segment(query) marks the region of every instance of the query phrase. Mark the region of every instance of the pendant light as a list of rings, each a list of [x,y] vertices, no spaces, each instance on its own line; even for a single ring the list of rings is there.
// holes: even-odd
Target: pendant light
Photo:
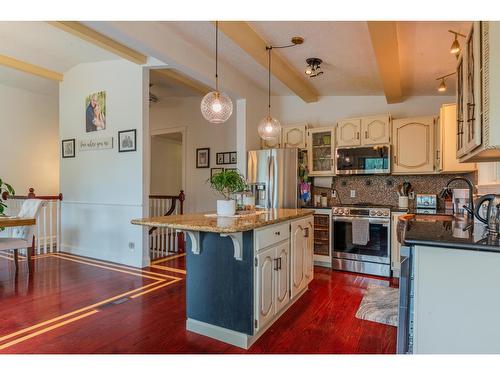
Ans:
[[[268,115],[262,119],[259,123],[258,128],[258,133],[261,138],[265,140],[271,140],[279,136],[281,129],[281,125],[279,121],[271,116],[271,55],[272,47],[265,47],[268,51]]]
[[[231,115],[233,110],[233,105],[229,96],[224,93],[219,91],[218,80],[218,21],[216,21],[216,63],[215,78],[216,86],[215,91],[210,92],[204,96],[201,102],[201,111],[204,118],[211,123],[220,124],[227,121]]]

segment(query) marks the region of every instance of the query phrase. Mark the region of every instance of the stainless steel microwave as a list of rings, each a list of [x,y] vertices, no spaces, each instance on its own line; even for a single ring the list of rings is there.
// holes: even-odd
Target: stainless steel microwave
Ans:
[[[339,148],[336,149],[336,165],[335,169],[337,175],[366,174],[390,174],[391,169],[390,168],[391,163],[390,156],[390,147],[387,145],[383,145],[379,146],[369,146],[361,147]]]

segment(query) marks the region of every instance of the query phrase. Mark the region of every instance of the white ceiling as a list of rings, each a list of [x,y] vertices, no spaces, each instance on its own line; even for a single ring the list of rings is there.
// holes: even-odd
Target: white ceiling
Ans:
[[[0,54],[11,57],[61,73],[65,72],[71,68],[81,63],[118,59],[116,55],[52,26],[45,22],[12,22],[0,22]],[[12,69],[1,67],[0,72],[0,83],[21,88],[42,94],[57,95],[58,89],[58,82],[38,77]]]
[[[173,81],[162,75],[155,73],[155,69],[150,69],[150,84],[153,84],[150,88],[150,92],[156,95],[159,99],[167,97],[187,97],[202,96],[199,92],[192,89],[186,86]]]

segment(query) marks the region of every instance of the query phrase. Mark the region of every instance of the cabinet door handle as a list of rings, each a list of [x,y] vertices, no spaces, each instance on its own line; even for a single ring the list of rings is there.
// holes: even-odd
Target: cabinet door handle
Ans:
[[[304,237],[309,237],[309,228],[305,228],[304,231]]]
[[[397,156],[395,153],[394,158],[394,163],[397,164]]]
[[[279,270],[278,263],[278,258],[275,258],[274,261],[275,264],[274,269],[275,271]]]
[[[360,134],[361,133],[357,132],[356,139],[359,140],[360,138]]]
[[[369,138],[368,137],[368,133],[369,132],[365,131],[365,139]]]
[[[282,268],[281,257],[279,257],[278,260],[278,269],[281,270]]]

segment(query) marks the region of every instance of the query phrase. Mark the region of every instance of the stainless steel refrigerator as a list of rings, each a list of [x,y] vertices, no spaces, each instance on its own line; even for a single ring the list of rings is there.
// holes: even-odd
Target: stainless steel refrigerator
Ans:
[[[247,179],[256,200],[256,206],[260,208],[297,208],[298,202],[298,149],[277,149],[257,150],[248,152]]]

